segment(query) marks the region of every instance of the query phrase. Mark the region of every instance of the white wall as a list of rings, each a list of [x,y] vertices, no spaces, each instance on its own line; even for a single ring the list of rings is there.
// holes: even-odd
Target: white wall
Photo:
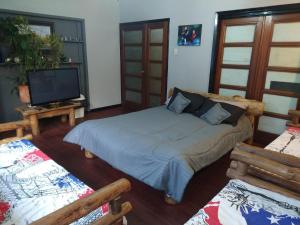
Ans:
[[[292,0],[219,0],[132,0],[120,0],[120,22],[127,22],[165,18],[170,18],[169,68],[168,79],[168,88],[175,86],[188,89],[207,91],[209,82],[210,64],[212,48],[215,13],[219,11],[224,11],[238,9],[293,3],[299,3],[300,1]],[[177,40],[178,25],[185,25],[188,24],[203,24],[202,31],[202,42],[200,47],[177,47]],[[173,52],[174,48],[178,48],[178,55],[174,56]]]
[[[33,0],[0,0],[0,8],[29,12],[61,16],[81,18],[85,19],[85,23],[87,47],[87,53],[89,78],[90,100],[91,108],[103,107],[121,103],[120,78],[119,39],[119,4],[118,0]]]

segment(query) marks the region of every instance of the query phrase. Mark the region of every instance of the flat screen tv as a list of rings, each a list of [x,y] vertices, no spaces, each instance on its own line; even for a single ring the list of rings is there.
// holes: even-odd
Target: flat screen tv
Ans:
[[[40,70],[33,71],[29,71],[27,74],[31,103],[32,106],[43,105],[56,102],[62,102],[67,100],[76,98],[80,97],[80,90],[79,83],[78,72],[77,68],[64,68],[62,69]]]

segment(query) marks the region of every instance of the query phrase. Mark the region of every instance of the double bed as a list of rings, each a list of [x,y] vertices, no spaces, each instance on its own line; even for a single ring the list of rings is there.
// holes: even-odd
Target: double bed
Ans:
[[[237,142],[241,142],[250,139],[253,133],[253,117],[261,114],[263,106],[257,102],[240,98],[235,99],[231,98],[224,99],[246,103],[247,107],[247,114],[251,119],[245,115],[241,117],[236,127],[226,124],[214,126],[191,114],[187,113],[177,114],[167,110],[167,106],[162,106],[151,108],[145,110],[109,118],[87,121],[78,125],[65,136],[64,141],[80,145],[84,149],[104,160],[114,167],[159,190],[165,191],[166,195],[177,202],[181,202],[185,188],[192,177],[199,170],[217,160],[233,148]],[[218,95],[210,95],[216,98]]]

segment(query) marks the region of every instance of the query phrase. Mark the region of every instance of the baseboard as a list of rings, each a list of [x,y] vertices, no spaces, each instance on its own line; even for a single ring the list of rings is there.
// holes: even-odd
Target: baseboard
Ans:
[[[96,108],[88,110],[86,111],[89,112],[97,112],[109,109],[118,108],[116,107],[120,107],[123,105],[121,104],[118,104],[109,106],[104,107]]]

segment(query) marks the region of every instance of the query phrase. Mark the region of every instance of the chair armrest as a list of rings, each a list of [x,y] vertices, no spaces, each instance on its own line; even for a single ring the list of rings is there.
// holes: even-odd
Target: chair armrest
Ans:
[[[128,202],[121,204],[120,201],[120,196],[122,193],[130,191],[131,187],[130,182],[124,178],[117,181],[98,190],[92,194],[82,199],[80,199],[50,214],[32,223],[31,225],[66,225],[71,223],[85,216],[91,212],[104,204],[109,202],[111,207],[110,213],[92,223],[93,224],[97,224],[108,225],[120,221],[125,214],[132,210],[132,205]]]
[[[288,114],[291,116],[291,122],[288,122],[287,125],[289,126],[296,127],[300,127],[300,110],[289,110]]]
[[[252,146],[244,144],[238,144],[231,154],[231,161],[230,167],[227,171],[227,176],[235,179],[239,179],[256,186],[266,189],[300,200],[300,159],[296,157]]]

